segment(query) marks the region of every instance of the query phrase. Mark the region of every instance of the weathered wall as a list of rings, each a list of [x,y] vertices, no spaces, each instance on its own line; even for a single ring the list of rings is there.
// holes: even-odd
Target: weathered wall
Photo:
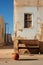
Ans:
[[[43,23],[43,3],[42,2],[43,2],[42,0],[41,1],[39,0],[39,3],[38,0],[36,0],[36,2],[35,2],[35,0],[32,0],[32,2],[31,2],[31,0],[25,0],[25,1],[24,0],[20,1],[20,0],[15,0],[15,2],[14,2],[14,33],[16,31],[17,37],[23,37],[28,39],[34,39],[38,33],[38,36],[40,36],[41,32],[42,29],[40,28],[40,24],[42,24]],[[32,27],[31,28],[24,28],[24,13],[31,13],[32,14]],[[38,24],[38,16],[40,20],[40,24]],[[20,28],[22,31],[19,31]],[[27,2],[29,5],[26,4]],[[24,2],[23,4],[22,2]],[[19,3],[21,3],[21,5]],[[32,7],[31,5],[33,5]],[[37,6],[39,6],[38,8]],[[32,4],[32,3],[34,3]],[[16,5],[18,5],[16,6]],[[36,3],[36,4],[35,4]],[[25,4],[25,5],[24,4]],[[34,4],[34,5],[33,4]],[[23,5],[23,6],[22,6]],[[34,5],[35,5],[35,6]]]
[[[0,45],[1,47],[4,43],[4,31],[5,33],[4,28],[4,22],[1,16],[0,17]]]
[[[40,33],[40,27],[38,26],[38,24],[37,24],[38,21],[37,21],[37,18],[39,16],[41,18],[41,22],[43,22],[43,7],[39,8],[39,10],[37,11],[37,7],[17,7],[15,8],[15,27],[17,22],[17,27],[15,28],[15,30],[18,30],[18,29],[23,29],[22,33],[21,31],[17,31],[17,36],[24,37],[29,39],[34,39],[35,36],[37,33]],[[31,28],[24,28],[24,13],[32,13],[32,27]],[[16,29],[17,28],[17,29]]]
[[[22,1],[18,0],[13,0],[15,1],[15,5],[18,6],[43,6],[43,0],[20,0]]]

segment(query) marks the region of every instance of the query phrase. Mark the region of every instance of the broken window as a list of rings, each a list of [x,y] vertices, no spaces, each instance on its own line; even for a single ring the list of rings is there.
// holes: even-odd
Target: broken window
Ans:
[[[30,28],[32,25],[32,14],[24,14],[24,28]]]

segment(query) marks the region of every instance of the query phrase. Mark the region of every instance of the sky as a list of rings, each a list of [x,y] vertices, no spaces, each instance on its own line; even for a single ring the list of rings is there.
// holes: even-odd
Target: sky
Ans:
[[[9,23],[6,25],[6,32],[12,34],[13,34],[13,0],[0,0],[0,17],[1,15],[5,23]],[[8,31],[8,29],[9,29],[9,30]]]

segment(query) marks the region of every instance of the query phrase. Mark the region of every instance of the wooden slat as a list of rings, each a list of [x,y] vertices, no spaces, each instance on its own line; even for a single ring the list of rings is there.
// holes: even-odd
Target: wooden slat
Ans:
[[[27,47],[18,47],[18,49],[27,49],[32,48],[36,49],[40,47],[38,46],[31,46]]]
[[[24,44],[32,46],[35,46],[39,45],[39,41],[37,40],[19,40],[18,44]]]

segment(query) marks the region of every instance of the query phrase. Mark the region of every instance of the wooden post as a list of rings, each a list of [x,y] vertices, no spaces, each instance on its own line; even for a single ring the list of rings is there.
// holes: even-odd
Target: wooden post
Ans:
[[[18,53],[18,39],[15,39],[14,42],[14,49],[15,53]]]

